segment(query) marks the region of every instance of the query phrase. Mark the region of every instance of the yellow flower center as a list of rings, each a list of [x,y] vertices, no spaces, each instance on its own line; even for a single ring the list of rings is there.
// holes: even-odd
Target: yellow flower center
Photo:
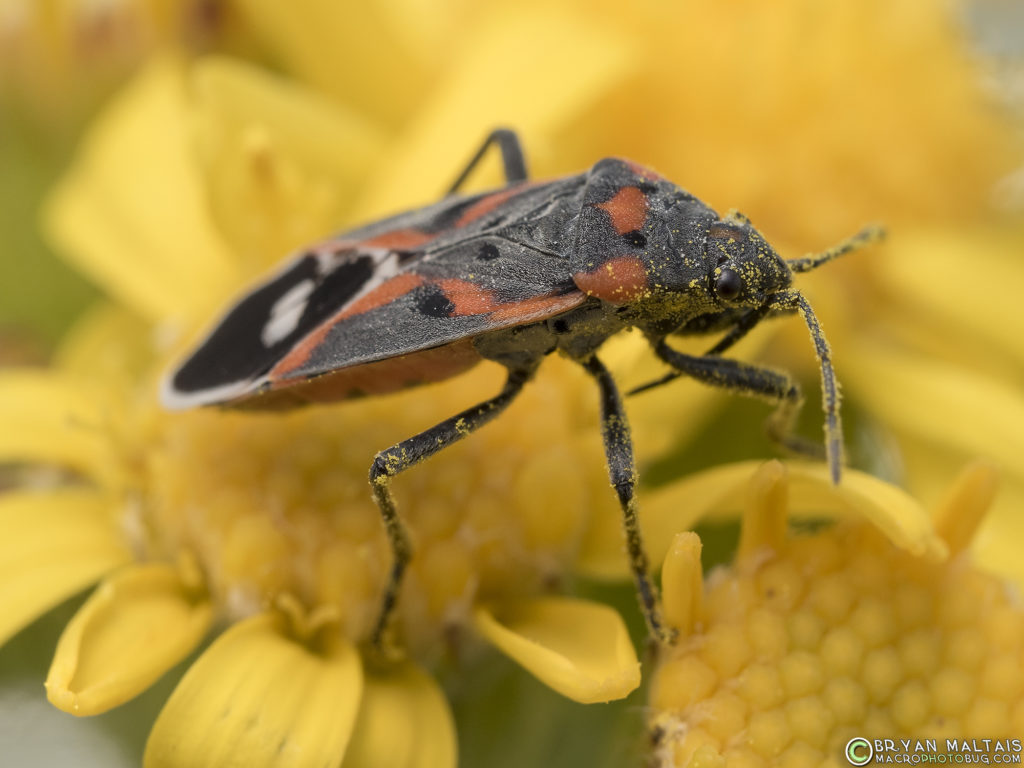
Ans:
[[[711,573],[704,601],[704,627],[668,653],[653,678],[652,736],[661,766],[788,765],[818,766],[830,759],[842,763],[842,746],[851,738],[938,738],[1008,738],[1024,732],[1024,614],[1000,580],[974,569],[964,555],[939,566],[909,555],[867,525],[844,525],[820,534],[787,540],[777,555],[743,558],[736,567]]]
[[[208,410],[156,416],[159,448],[148,462],[141,519],[153,557],[173,557],[185,549],[197,559],[213,594],[234,619],[288,596],[311,610],[332,606],[349,638],[364,639],[377,614],[392,557],[367,479],[373,455],[499,390],[503,374],[495,368],[482,367],[459,380],[390,396],[284,413],[231,412]],[[592,419],[590,398],[578,396],[569,364],[551,361],[563,371],[543,373],[499,420],[396,478],[392,487],[398,506],[413,535],[413,558],[397,612],[408,643],[415,645],[433,640],[468,616],[474,601],[533,593],[557,581],[575,553],[593,504],[592,491],[607,493],[599,442],[589,429],[577,452],[571,438],[578,425]]]

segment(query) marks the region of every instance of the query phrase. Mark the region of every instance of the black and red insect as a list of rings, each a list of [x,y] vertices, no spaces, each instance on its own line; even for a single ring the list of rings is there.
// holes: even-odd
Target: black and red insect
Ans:
[[[504,388],[495,396],[377,454],[370,469],[370,483],[390,541],[394,561],[372,640],[379,646],[411,555],[410,539],[389,491],[390,479],[498,416],[531,379],[544,357],[556,351],[578,362],[594,379],[600,391],[603,437],[611,481],[622,508],[630,562],[645,618],[653,634],[667,640],[639,531],[634,490],[636,475],[630,434],[618,388],[597,354],[604,340],[633,326],[645,334],[655,354],[675,371],[641,390],[681,375],[778,404],[768,423],[770,435],[789,448],[806,452],[809,446],[789,431],[802,402],[800,388],[787,374],[720,356],[762,319],[798,312],[809,327],[822,373],[826,453],[834,482],[840,477],[841,435],[837,387],[828,345],[807,300],[792,285],[794,272],[805,272],[878,237],[879,230],[871,226],[829,251],[800,259],[782,260],[744,216],[734,212],[722,217],[692,195],[652,171],[625,160],[604,158],[585,173],[549,181],[529,182],[519,139],[508,129],[492,132],[442,202],[351,230],[302,251],[233,306],[188,359],[166,381],[163,400],[171,408],[205,405],[276,409],[384,393],[453,376],[482,359],[497,361],[509,370]],[[456,193],[493,143],[502,150],[507,186],[467,197]],[[709,334],[723,332],[721,340],[700,357],[677,352],[665,341],[670,334]]]

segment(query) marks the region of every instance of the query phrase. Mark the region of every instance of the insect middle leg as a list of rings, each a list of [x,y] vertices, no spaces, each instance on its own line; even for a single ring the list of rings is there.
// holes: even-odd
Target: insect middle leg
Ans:
[[[583,367],[598,383],[601,395],[602,433],[610,479],[617,494],[622,512],[628,555],[644,617],[653,636],[667,644],[674,640],[675,632],[663,624],[657,590],[651,581],[648,558],[643,545],[638,516],[638,507],[634,493],[637,477],[630,431],[618,389],[610,373],[595,355],[583,361]]]
[[[504,172],[507,185],[527,180],[528,176],[523,148],[517,134],[509,129],[499,128],[492,131],[469,162],[467,166],[448,190],[447,194],[451,195],[458,191],[482,160],[488,150],[493,144],[497,144],[501,150]]]
[[[798,383],[788,375],[782,372],[741,362],[733,359],[714,356],[695,356],[684,354],[672,348],[662,339],[654,345],[655,354],[680,374],[688,376],[704,383],[729,390],[739,394],[765,399],[775,404],[777,408],[767,421],[766,428],[769,438],[790,451],[820,459],[825,458],[825,450],[821,444],[793,434],[793,426],[803,404],[803,396]]]
[[[510,370],[505,386],[499,394],[377,454],[370,469],[369,477],[372,490],[384,524],[392,552],[393,562],[382,600],[380,612],[371,635],[372,646],[379,650],[383,648],[384,635],[397,602],[403,577],[412,554],[412,548],[407,528],[397,512],[389,487],[391,480],[401,472],[465,437],[497,416],[513,401],[536,370],[534,366],[530,368]]]

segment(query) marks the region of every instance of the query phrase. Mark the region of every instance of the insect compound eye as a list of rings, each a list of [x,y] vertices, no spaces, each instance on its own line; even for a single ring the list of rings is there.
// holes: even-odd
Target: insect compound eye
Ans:
[[[715,283],[715,291],[720,298],[727,301],[735,299],[740,295],[743,286],[741,277],[734,269],[726,269],[722,270]]]

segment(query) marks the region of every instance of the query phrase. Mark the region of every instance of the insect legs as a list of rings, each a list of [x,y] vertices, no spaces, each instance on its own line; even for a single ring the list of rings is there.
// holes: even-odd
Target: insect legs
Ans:
[[[397,601],[405,571],[411,558],[412,548],[407,528],[397,511],[389,488],[390,482],[396,475],[465,437],[497,416],[512,402],[535,372],[535,367],[510,371],[505,386],[499,394],[381,452],[376,455],[369,473],[371,487],[385,527],[392,553],[393,562],[382,600],[380,612],[373,629],[371,639],[374,649],[382,649],[385,632]]]
[[[637,475],[629,426],[618,389],[609,371],[595,355],[582,362],[584,368],[598,383],[601,394],[601,411],[602,433],[610,479],[618,497],[622,511],[628,555],[642,609],[649,628],[653,635],[663,642],[670,643],[674,638],[674,630],[665,626],[662,620],[657,592],[650,578],[648,557],[644,548],[638,518],[638,507],[634,492]]]
[[[458,191],[482,160],[488,150],[493,144],[497,144],[501,150],[504,171],[507,185],[527,180],[528,176],[524,152],[517,134],[513,130],[500,128],[492,131],[447,192],[450,195]]]
[[[776,410],[767,421],[767,431],[770,438],[790,451],[819,458],[823,457],[823,449],[818,443],[793,434],[792,427],[803,403],[803,395],[797,382],[788,374],[768,368],[716,356],[692,356],[674,350],[662,339],[654,345],[655,354],[677,372],[707,384],[748,396],[758,397],[776,404]]]

